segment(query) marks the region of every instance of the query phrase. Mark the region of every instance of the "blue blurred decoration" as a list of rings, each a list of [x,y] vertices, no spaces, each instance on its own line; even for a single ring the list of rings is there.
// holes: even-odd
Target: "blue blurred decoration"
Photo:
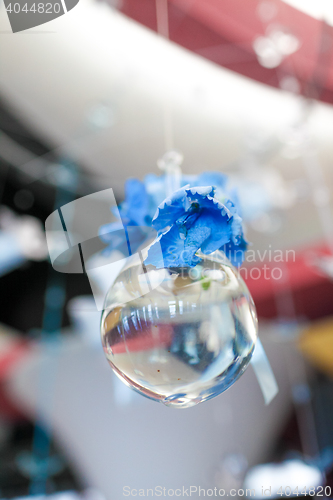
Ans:
[[[333,448],[329,446],[324,449],[319,456],[319,457],[311,461],[309,461],[310,465],[312,465],[316,466],[322,471],[326,474],[328,474],[332,471],[333,467]]]
[[[126,232],[128,226],[136,227],[135,243],[131,245],[131,253],[135,253],[145,240],[146,234],[143,230],[144,226],[153,226],[159,233],[155,243],[151,246],[146,264],[154,264],[157,268],[166,267],[194,267],[201,259],[195,255],[199,247],[204,254],[209,254],[218,249],[223,250],[233,265],[238,266],[242,264],[247,245],[243,232],[239,201],[235,189],[227,189],[228,179],[224,174],[217,172],[204,172],[198,176],[194,175],[181,175],[180,180],[181,188],[168,196],[167,189],[167,175],[148,174],[143,181],[132,179],[127,180],[125,186],[125,200],[119,207],[119,213],[121,220],[101,227],[99,231],[99,235],[103,242],[108,244],[108,251],[119,250],[126,254],[128,242],[115,238],[115,232],[123,225]],[[156,256],[161,253],[155,250],[161,246],[163,254],[163,262]],[[114,212],[115,217],[119,214]]]
[[[16,464],[22,474],[27,477],[49,476],[58,474],[64,470],[65,466],[63,459],[56,455],[50,456],[43,458],[39,460],[34,456],[30,453],[26,451],[21,451],[16,458]]]

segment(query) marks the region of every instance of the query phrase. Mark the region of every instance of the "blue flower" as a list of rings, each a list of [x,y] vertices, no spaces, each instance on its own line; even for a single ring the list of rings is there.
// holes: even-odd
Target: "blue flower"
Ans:
[[[160,205],[152,221],[152,225],[156,230],[161,232],[155,242],[151,245],[145,263],[153,265],[158,268],[165,267],[194,267],[201,259],[195,255],[200,248],[203,254],[209,254],[218,249],[222,249],[225,245],[229,245],[227,249],[228,254],[232,259],[235,247],[247,246],[243,237],[242,222],[233,203],[229,199],[223,204],[215,198],[215,188],[211,186],[194,187],[186,186],[177,191]]]
[[[248,245],[247,241],[246,241],[242,235],[238,244],[235,244],[233,240],[231,240],[226,244],[222,246],[219,250],[222,250],[233,265],[238,268],[242,265]]]
[[[180,182],[181,188],[168,198],[166,192],[166,180],[165,175],[148,174],[142,182],[136,179],[127,180],[125,186],[125,200],[113,214],[120,216],[120,221],[102,226],[99,231],[100,238],[108,245],[107,251],[118,249],[125,255],[135,253],[144,242],[147,236],[146,228],[152,226],[161,233],[150,249],[146,263],[151,263],[159,267],[170,267],[193,266],[201,260],[195,255],[199,247],[203,253],[208,254],[220,248],[235,265],[240,265],[243,260],[247,245],[243,237],[242,222],[236,192],[228,192],[227,187],[228,178],[224,174],[217,172],[205,172],[199,175],[182,175]],[[162,248],[163,262],[161,256],[160,248]]]

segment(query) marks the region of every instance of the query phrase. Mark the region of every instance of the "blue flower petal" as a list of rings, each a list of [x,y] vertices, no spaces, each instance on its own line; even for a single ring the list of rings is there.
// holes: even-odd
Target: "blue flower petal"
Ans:
[[[213,199],[214,195],[214,188],[210,185],[208,186],[201,186],[185,187],[186,193],[190,200],[192,201],[197,200],[202,202],[202,204],[207,197],[208,197]]]
[[[192,203],[196,203],[200,206],[207,206],[212,207],[219,203],[213,198],[214,192],[213,186],[202,186],[190,188],[186,186],[176,191],[173,195],[165,199],[162,204],[160,204],[153,219],[152,224],[157,231],[165,229],[167,227],[172,225],[190,209]],[[222,211],[224,208],[222,204],[220,208]]]
[[[202,245],[205,240],[211,235],[212,229],[204,223],[200,225],[201,215],[198,219],[196,224],[189,229],[187,237],[185,241],[184,250],[182,257],[183,262],[185,266],[193,267],[202,260],[198,257],[194,255]]]
[[[168,230],[160,235],[151,246],[148,252],[148,256],[145,262],[146,265],[151,264],[157,268],[170,267],[193,267],[199,263],[201,259],[195,255],[196,251],[200,248],[201,242],[205,240],[209,235],[211,230],[207,227],[198,228],[198,230],[190,229],[188,236],[185,240],[180,237],[179,228],[175,225]]]
[[[181,239],[185,239],[187,235],[189,229],[195,222],[198,218],[200,214],[199,215],[199,210],[193,209],[195,210],[190,210],[177,220],[176,223],[178,227]]]
[[[126,194],[125,202],[121,206],[119,211],[121,216],[125,223],[132,222],[136,223],[138,226],[147,224],[146,216],[148,212],[149,203],[149,199],[146,190],[145,185],[140,181],[136,179],[127,179],[125,186],[125,196]]]
[[[225,200],[225,205],[233,216],[231,223],[232,235],[232,239],[235,245],[239,245],[243,236],[243,231],[242,220],[240,216],[238,215],[236,206],[235,205],[231,200]]]
[[[232,265],[236,267],[240,267],[244,261],[245,255],[248,245],[247,241],[242,237],[241,238],[240,243],[236,245],[232,240],[227,243],[220,248],[226,255],[232,264]]]
[[[214,198],[214,188],[210,186],[200,186],[190,187],[186,186],[177,191],[163,203],[159,207],[153,222],[154,227],[158,230],[170,226],[172,227],[164,232],[152,246],[148,254],[147,263],[152,264],[158,267],[162,265],[174,267],[181,266],[193,267],[200,260],[195,254],[199,249],[206,254],[210,254],[232,240],[234,245],[238,244],[242,235],[241,221],[232,202],[228,200],[226,206]],[[162,264],[162,257],[158,256],[155,245],[160,245],[164,258]]]
[[[240,202],[238,192],[236,188],[232,188],[228,190],[226,198],[227,198],[230,200],[232,200],[232,204],[233,204],[237,213],[241,218],[242,216],[241,204]],[[225,201],[221,201],[224,203],[225,203]]]
[[[243,233],[242,220],[236,213],[233,217],[231,225],[232,231],[232,240],[235,245],[237,245],[241,244],[241,241],[243,237]]]
[[[186,200],[187,196],[186,192],[186,188],[182,188],[174,192],[172,196],[165,199],[162,204],[159,205],[152,221],[152,225],[157,231],[162,230],[171,225],[175,223],[177,219],[183,215],[186,210]]]
[[[184,239],[181,239],[179,233],[177,226],[172,226],[171,228],[157,238],[148,251],[148,256],[145,261],[145,265],[153,264],[156,268],[171,267],[183,267],[184,265],[183,261],[184,243]]]
[[[199,225],[205,225],[211,228],[211,233],[201,246],[201,251],[205,254],[209,254],[220,248],[223,245],[230,241],[232,229],[228,215],[223,216],[221,211],[216,211],[212,212],[207,209],[205,209],[199,219],[195,227]]]
[[[206,187],[197,187],[186,189],[187,195],[189,200],[191,204],[198,203],[201,208],[207,208],[213,211],[217,210],[221,211],[222,215],[225,216],[225,215],[230,219],[232,216],[232,214],[227,206],[219,202],[214,196],[214,188],[210,186]]]

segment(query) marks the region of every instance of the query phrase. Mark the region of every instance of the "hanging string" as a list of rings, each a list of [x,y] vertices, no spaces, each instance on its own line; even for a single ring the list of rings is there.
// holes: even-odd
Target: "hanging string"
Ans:
[[[174,147],[174,132],[173,119],[170,101],[169,97],[164,96],[163,103],[163,114],[164,136],[164,141],[165,151],[171,151]],[[169,40],[169,29],[168,6],[168,0],[155,0],[156,6],[157,29],[157,33],[161,36]]]
[[[169,39],[169,30],[168,7],[168,0],[156,0],[156,8],[157,26],[157,30],[158,34],[168,39]]]

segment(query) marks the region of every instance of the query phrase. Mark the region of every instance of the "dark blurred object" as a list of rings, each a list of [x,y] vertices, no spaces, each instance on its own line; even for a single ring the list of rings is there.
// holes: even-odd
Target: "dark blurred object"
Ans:
[[[15,145],[19,148],[23,147],[27,151],[38,158],[47,158],[46,164],[57,163],[58,158],[51,150],[53,146],[43,144],[15,117],[9,108],[0,106],[0,140],[3,136],[10,138],[14,147],[14,151],[5,155],[7,160],[0,155],[0,204],[10,208],[19,215],[28,215],[36,217],[44,224],[46,218],[53,210],[53,206],[55,201],[56,185],[45,181],[47,173],[39,179],[33,179],[24,175],[24,168],[20,169],[15,163]],[[18,269],[2,277],[0,281],[0,300],[2,305],[0,313],[0,321],[22,332],[31,332],[36,336],[41,327],[44,307],[44,296],[49,265],[47,261],[39,262],[27,262]],[[86,275],[71,275],[67,285],[66,296],[66,303],[73,297],[92,293]],[[66,312],[63,319],[63,326],[70,324]],[[86,186],[86,190],[90,189]]]
[[[29,490],[30,478],[25,475],[19,462],[18,458],[23,456],[31,447],[33,432],[33,426],[29,422],[12,427],[7,440],[0,448],[0,496],[4,498],[10,498],[19,496],[28,495]],[[62,456],[53,444],[52,447],[52,454],[62,458],[63,467],[59,469],[59,473],[55,474],[48,486],[48,492],[71,490],[77,490],[79,486],[75,477]]]
[[[322,452],[326,450],[330,449],[333,457],[333,430],[332,426],[333,418],[333,380],[325,376],[320,374],[317,379],[313,389],[313,402],[319,447]],[[332,470],[333,466],[333,458],[329,472],[333,478]]]

